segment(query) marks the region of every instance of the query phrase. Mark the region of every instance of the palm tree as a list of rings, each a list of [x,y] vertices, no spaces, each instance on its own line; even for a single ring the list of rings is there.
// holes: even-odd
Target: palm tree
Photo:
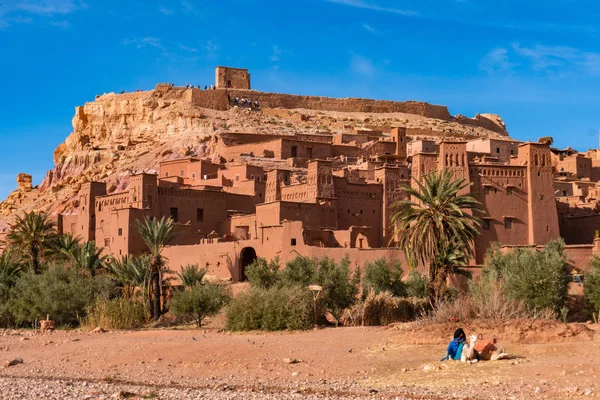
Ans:
[[[23,271],[25,269],[24,265],[17,260],[17,258],[12,250],[9,249],[4,251],[0,254],[0,284],[14,283]]]
[[[203,279],[207,272],[206,268],[200,268],[198,264],[188,264],[187,266],[183,267],[180,272],[177,272],[177,276],[181,282],[184,287],[189,289],[193,288],[196,284],[201,283]]]
[[[52,252],[54,253],[54,257],[60,262],[64,262],[68,261],[72,259],[75,252],[80,245],[81,238],[72,234],[62,234],[57,237],[52,246]]]
[[[38,274],[40,269],[40,260],[44,255],[44,253],[50,249],[56,237],[56,232],[54,228],[54,223],[49,219],[49,215],[43,212],[36,213],[33,211],[17,217],[16,221],[11,225],[9,234],[7,235],[7,239],[9,246],[19,252],[24,259],[28,261],[31,269],[34,274]]]
[[[131,255],[127,255],[117,259],[113,259],[107,263],[108,272],[112,279],[118,283],[122,288],[124,297],[128,299],[132,299],[138,289],[142,297],[149,299],[149,310],[152,311],[152,300],[150,295],[151,275],[151,271],[149,267],[150,261],[148,255],[137,256]]]
[[[81,271],[89,271],[92,277],[95,276],[97,271],[106,265],[108,259],[108,255],[102,255],[104,248],[96,248],[95,241],[88,241],[80,245],[77,245],[71,252],[71,260],[76,268]]]
[[[463,261],[473,254],[472,246],[480,225],[480,219],[472,215],[471,211],[480,209],[479,204],[470,194],[460,194],[470,184],[463,179],[454,180],[451,170],[445,169],[438,172],[432,171],[424,176],[423,182],[416,181],[416,187],[404,187],[405,192],[410,196],[410,200],[404,200],[394,203],[391,221],[395,228],[399,247],[403,249],[409,258],[427,267],[427,288],[429,300],[436,304],[443,292],[447,276],[451,273],[459,260]]]
[[[164,216],[160,220],[146,216],[143,221],[138,221],[138,230],[143,240],[147,246],[151,255],[151,259],[150,268],[152,276],[152,291],[153,301],[152,314],[155,321],[159,318],[162,312],[161,305],[161,271],[165,264],[165,260],[161,253],[164,247],[170,243],[177,235],[175,231],[176,226],[173,220]]]

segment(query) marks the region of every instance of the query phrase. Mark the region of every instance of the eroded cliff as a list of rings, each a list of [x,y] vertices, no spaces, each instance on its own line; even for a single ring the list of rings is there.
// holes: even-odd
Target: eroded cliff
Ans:
[[[155,172],[160,161],[191,156],[207,158],[217,161],[215,137],[223,133],[247,133],[276,135],[313,134],[331,135],[356,129],[388,129],[394,126],[413,128],[413,136],[421,138],[445,136],[466,138],[508,136],[503,121],[497,115],[481,114],[472,119],[461,116],[447,118],[439,106],[423,106],[427,103],[407,102],[408,106],[396,106],[391,102],[360,103],[360,99],[341,99],[340,111],[333,111],[336,102],[332,99],[323,100],[327,110],[319,110],[318,98],[303,99],[276,97],[278,108],[272,108],[263,102],[260,111],[233,107],[223,111],[222,98],[227,99],[227,92],[208,93],[203,91],[159,85],[155,90],[122,94],[105,94],[75,109],[75,115],[72,121],[73,131],[54,151],[54,167],[48,172],[40,185],[31,189],[21,187],[13,192],[0,205],[0,231],[5,230],[16,213],[35,209],[55,213],[69,212],[73,207],[72,201],[83,183],[93,180],[107,182],[109,193],[128,189],[130,175],[141,172]],[[360,109],[394,110],[399,109],[416,113],[388,112],[347,112],[349,104]],[[443,118],[433,118],[418,114],[431,108]],[[293,109],[297,104],[306,104],[312,109]],[[247,98],[258,92],[246,91]],[[228,96],[240,96],[240,90]],[[267,94],[261,94],[261,99],[268,99]]]

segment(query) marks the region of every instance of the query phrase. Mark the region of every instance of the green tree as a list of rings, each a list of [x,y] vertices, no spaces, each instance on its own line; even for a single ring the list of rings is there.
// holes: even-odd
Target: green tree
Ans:
[[[341,260],[339,266],[335,261],[325,257],[318,261],[317,276],[317,282],[323,289],[321,304],[324,309],[332,314],[337,327],[344,310],[350,307],[356,302],[361,278],[358,268],[353,275],[350,269],[350,262],[347,256]]]
[[[198,284],[200,284],[207,272],[207,270],[203,268],[200,268],[198,264],[189,264],[181,268],[181,271],[177,272],[177,275],[182,284],[186,288],[192,288]]]
[[[152,289],[153,306],[151,310],[151,314],[154,319],[158,320],[162,314],[161,299],[161,272],[165,265],[165,260],[162,254],[164,247],[171,243],[177,235],[175,231],[175,222],[170,218],[164,216],[160,219],[153,218],[146,216],[143,221],[138,221],[138,230],[143,240],[147,246],[151,256],[150,269],[151,273]]]
[[[584,297],[592,313],[595,313],[600,319],[600,257],[595,255],[591,258],[590,265],[590,269],[585,275],[583,285],[584,283]]]
[[[3,251],[0,255],[0,327],[6,327],[14,324],[12,314],[9,308],[10,292],[18,280],[21,275],[26,270],[26,266],[21,263],[10,249]]]
[[[403,271],[398,260],[394,260],[390,266],[388,260],[384,258],[380,258],[370,262],[366,262],[364,267],[363,286],[363,297],[366,298],[367,294],[372,291],[375,294],[386,291],[397,297],[406,297],[406,286],[402,280]]]
[[[550,309],[556,313],[559,313],[566,300],[571,279],[567,257],[564,248],[564,241],[559,239],[547,243],[542,251],[538,251],[528,248],[524,249],[519,248],[505,254],[501,253],[497,244],[489,249],[486,258],[486,263],[482,273],[487,279],[502,282],[503,292],[508,298],[519,301],[523,301],[530,310],[539,310]]]
[[[18,324],[29,323],[45,318],[48,314],[60,325],[68,325],[73,326],[78,324],[80,318],[84,317],[86,308],[97,299],[107,299],[115,294],[114,284],[109,278],[102,276],[93,278],[88,276],[83,277],[73,269],[66,269],[61,266],[51,266],[42,273],[37,275],[30,272],[23,274],[11,291],[11,298],[9,302],[9,308]]]
[[[297,257],[286,263],[286,268],[281,273],[281,284],[284,286],[298,285],[304,287],[306,287],[312,284],[317,284],[317,270],[316,268],[317,260],[301,256],[297,256]]]
[[[200,328],[203,320],[208,316],[217,314],[231,299],[231,293],[225,286],[217,284],[207,283],[203,284],[196,284],[187,290],[175,292],[170,302],[170,307],[175,315],[183,317],[194,317],[198,328]]]
[[[281,281],[280,263],[279,258],[276,257],[269,262],[263,258],[258,258],[245,268],[246,276],[251,285],[265,289],[268,289],[277,285]]]
[[[414,298],[427,298],[427,278],[425,275],[413,270],[409,274],[406,282],[407,296]]]
[[[51,248],[56,238],[56,232],[54,228],[54,224],[49,218],[48,214],[41,212],[36,212],[32,211],[17,217],[15,222],[10,227],[10,231],[6,238],[9,246],[19,254],[23,259],[27,261],[32,272],[37,275],[40,271],[40,261]]]
[[[454,179],[453,174],[450,170],[444,169],[438,172],[433,171],[425,175],[422,182],[416,180],[416,187],[405,186],[404,190],[412,199],[399,201],[393,204],[391,220],[395,228],[398,239],[398,246],[406,252],[409,259],[414,260],[427,267],[428,297],[433,304],[437,303],[445,289],[447,276],[452,272],[453,266],[446,263],[446,253],[452,248],[468,256],[472,255],[472,246],[480,225],[480,220],[471,213],[481,205],[469,194],[460,193],[470,186],[464,179]]]

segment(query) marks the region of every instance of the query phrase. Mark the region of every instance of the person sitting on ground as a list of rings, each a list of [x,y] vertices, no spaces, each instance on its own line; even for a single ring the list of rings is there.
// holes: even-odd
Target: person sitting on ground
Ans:
[[[447,348],[447,354],[439,361],[445,361],[450,359],[453,360],[460,360],[462,352],[462,348],[466,341],[466,334],[462,328],[458,328],[454,333],[453,339],[450,343]]]

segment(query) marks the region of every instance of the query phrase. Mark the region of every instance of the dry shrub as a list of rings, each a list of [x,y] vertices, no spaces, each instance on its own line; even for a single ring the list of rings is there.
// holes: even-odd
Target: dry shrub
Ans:
[[[144,304],[134,301],[126,299],[117,299],[107,300],[103,299],[97,301],[87,308],[87,316],[82,323],[90,328],[101,327],[107,329],[132,329],[141,327],[149,321],[149,314]]]
[[[413,321],[422,314],[429,308],[429,304],[426,300],[410,298],[402,298],[394,296],[389,292],[385,291],[377,294],[370,292],[362,303],[356,305],[346,310],[343,317],[343,324],[356,326],[360,325],[367,326],[376,326],[387,325],[392,323]]]
[[[489,291],[485,291],[481,288],[473,289],[478,284],[472,285],[471,296],[461,296],[452,301],[445,301],[438,304],[433,311],[427,314],[423,314],[419,319],[420,322],[427,323],[464,322],[477,319],[486,320],[545,319],[556,319],[555,313],[550,309],[537,310],[528,308],[524,301],[519,301],[506,298],[499,284],[493,283],[485,283],[489,287]]]

